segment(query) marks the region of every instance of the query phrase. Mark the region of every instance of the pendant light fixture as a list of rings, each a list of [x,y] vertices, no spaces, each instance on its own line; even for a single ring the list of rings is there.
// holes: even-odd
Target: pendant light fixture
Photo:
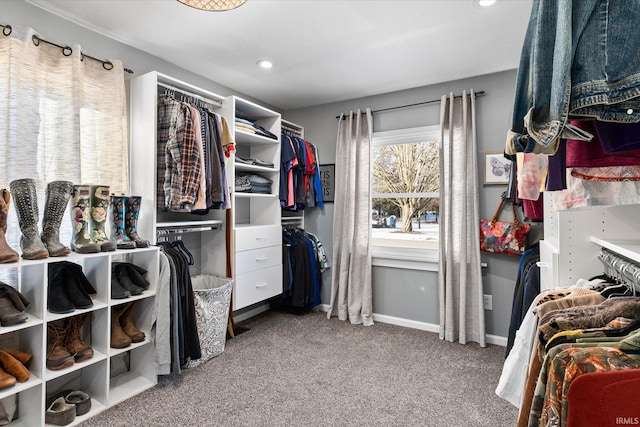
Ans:
[[[225,11],[234,9],[244,4],[246,0],[176,0],[186,5],[200,10],[209,11]]]

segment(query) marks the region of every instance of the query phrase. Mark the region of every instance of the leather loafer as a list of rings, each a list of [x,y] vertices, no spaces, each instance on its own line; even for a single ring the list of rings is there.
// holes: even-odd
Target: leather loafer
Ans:
[[[59,397],[50,405],[45,414],[45,421],[47,424],[51,424],[64,426],[70,423],[75,419],[76,413],[76,405],[66,403],[64,397]]]

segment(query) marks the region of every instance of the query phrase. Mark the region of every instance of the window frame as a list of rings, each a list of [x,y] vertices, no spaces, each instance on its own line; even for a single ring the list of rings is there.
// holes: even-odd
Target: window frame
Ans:
[[[372,243],[372,265],[377,266],[430,271],[438,271],[439,255],[439,249],[413,248],[399,247]],[[411,143],[435,141],[440,145],[441,129],[439,125],[431,125],[419,127],[398,129],[389,131],[373,132],[372,139],[372,148]],[[407,195],[432,198],[439,198],[439,192],[419,193],[376,193],[370,192],[370,197],[372,201],[376,198],[402,197]],[[373,175],[373,155],[372,157],[371,171]]]

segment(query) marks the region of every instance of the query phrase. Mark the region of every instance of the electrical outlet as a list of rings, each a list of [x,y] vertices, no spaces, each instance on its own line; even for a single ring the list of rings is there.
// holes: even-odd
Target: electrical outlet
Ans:
[[[489,311],[492,310],[492,295],[485,294],[483,295],[484,305],[484,309]]]

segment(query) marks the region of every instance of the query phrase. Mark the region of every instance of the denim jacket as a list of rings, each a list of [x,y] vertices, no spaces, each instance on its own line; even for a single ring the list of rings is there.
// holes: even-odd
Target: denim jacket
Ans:
[[[640,0],[534,0],[520,60],[514,103],[512,127],[507,136],[506,153],[527,152],[554,154],[561,137],[589,141],[593,135],[567,123],[569,118],[593,118],[605,121],[631,123],[640,122],[640,30]]]

